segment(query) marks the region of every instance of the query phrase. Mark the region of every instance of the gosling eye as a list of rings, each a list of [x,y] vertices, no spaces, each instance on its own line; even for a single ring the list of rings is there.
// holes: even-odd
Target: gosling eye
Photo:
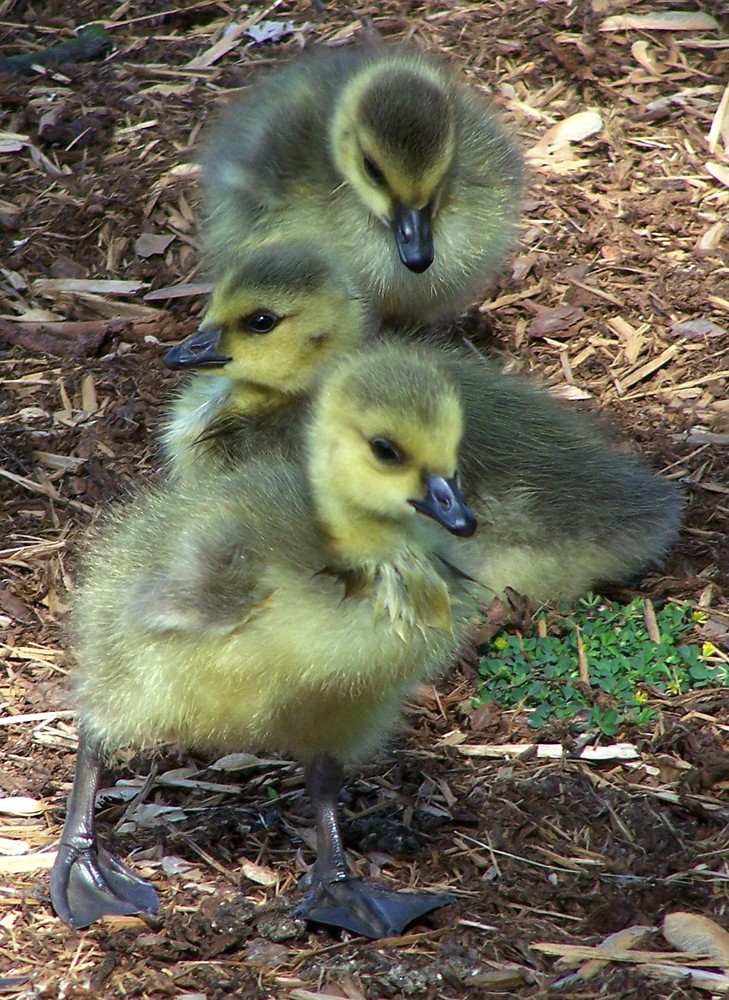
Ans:
[[[385,177],[383,172],[376,163],[375,161],[365,154],[363,157],[363,164],[365,173],[372,182],[379,186],[385,186]]]
[[[400,465],[403,461],[403,456],[400,450],[389,440],[382,438],[374,438],[369,441],[370,448],[373,454],[378,460],[387,465]]]
[[[273,314],[265,312],[257,312],[251,314],[244,318],[243,323],[245,329],[257,334],[266,334],[272,331],[279,322],[279,317]]]

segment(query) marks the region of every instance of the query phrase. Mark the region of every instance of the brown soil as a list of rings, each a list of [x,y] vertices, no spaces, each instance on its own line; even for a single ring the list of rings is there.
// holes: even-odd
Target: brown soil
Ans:
[[[293,885],[312,855],[302,777],[293,765],[267,762],[230,774],[184,755],[151,762],[127,756],[109,779],[144,780],[147,806],[177,806],[175,814],[150,809],[143,828],[112,801],[98,821],[103,838],[155,880],[164,898],[159,927],[124,919],[73,933],[52,916],[46,864],[60,831],[74,760],[63,625],[77,540],[99,508],[155,473],[155,429],[175,378],[162,367],[160,341],[175,341],[192,330],[205,300],[186,285],[201,281],[194,160],[200,128],[229,91],[313,40],[340,44],[371,30],[443,51],[489,92],[530,151],[550,126],[588,108],[601,112],[602,128],[572,146],[560,145],[546,157],[534,151],[521,244],[493,297],[462,323],[476,344],[501,351],[580,405],[602,410],[687,493],[686,528],[665,574],[643,580],[639,594],[701,601],[710,615],[701,635],[726,655],[729,624],[728,463],[729,280],[725,254],[729,192],[729,112],[718,111],[725,87],[727,43],[711,24],[666,32],[643,27],[604,31],[607,17],[670,11],[660,0],[422,4],[405,0],[357,6],[299,2],[250,5],[237,19],[292,21],[302,30],[282,41],[253,45],[245,37],[205,69],[188,66],[221,38],[236,9],[224,2],[0,1],[0,38],[5,56],[67,40],[73,22],[106,21],[116,49],[105,61],[71,65],[44,77],[0,77],[1,129],[0,499],[3,514],[0,563],[2,795],[32,797],[42,810],[29,818],[0,814],[0,990],[28,997],[313,997],[701,997],[708,988],[630,961],[606,963],[580,974],[537,945],[596,945],[613,932],[640,923],[657,930],[636,947],[671,952],[658,930],[666,913],[685,909],[727,923],[729,703],[724,690],[656,700],[657,724],[623,733],[640,751],[636,762],[581,763],[568,727],[538,737],[566,745],[565,760],[468,756],[460,744],[501,744],[534,739],[519,713],[469,711],[475,676],[468,664],[410,708],[400,744],[349,781],[344,807],[346,840],[360,871],[454,892],[458,901],[401,939],[372,943],[305,926],[290,916]],[[140,291],[119,295],[102,286],[63,286],[70,278],[140,282]],[[680,9],[719,15],[719,7],[687,0]],[[145,258],[140,235],[168,236]],[[180,297],[150,292],[182,284]]]

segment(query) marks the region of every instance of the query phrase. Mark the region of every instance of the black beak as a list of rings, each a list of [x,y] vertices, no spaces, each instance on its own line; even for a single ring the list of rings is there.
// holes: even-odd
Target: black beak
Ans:
[[[465,498],[454,478],[448,479],[430,475],[426,479],[426,495],[424,500],[409,499],[409,502],[416,510],[437,521],[454,535],[469,537],[476,531],[477,520],[467,505]]]
[[[393,226],[398,251],[401,262],[414,273],[422,273],[433,263],[434,251],[431,224],[431,208],[429,204],[420,210],[397,205]]]
[[[164,354],[164,363],[173,370],[202,367],[217,367],[222,366],[231,361],[231,357],[223,355],[218,352],[218,344],[222,331],[219,327],[202,328]]]

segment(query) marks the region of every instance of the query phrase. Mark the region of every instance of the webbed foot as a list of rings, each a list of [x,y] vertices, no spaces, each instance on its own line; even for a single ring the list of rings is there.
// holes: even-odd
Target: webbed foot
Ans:
[[[372,939],[390,936],[399,936],[410,923],[434,910],[454,902],[456,897],[443,893],[422,893],[390,890],[375,882],[366,882],[352,876],[344,878],[318,878],[314,877],[303,901],[294,910],[295,916],[345,929]]]
[[[61,843],[51,874],[51,897],[55,912],[65,923],[75,929],[84,928],[103,916],[118,915],[157,915],[159,907],[157,891],[104,849],[94,843],[89,846],[73,846]]]

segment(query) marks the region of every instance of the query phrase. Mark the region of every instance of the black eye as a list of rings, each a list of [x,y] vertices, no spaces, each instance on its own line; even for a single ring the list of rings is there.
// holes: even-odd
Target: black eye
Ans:
[[[378,185],[383,186],[385,182],[384,174],[377,164],[368,156],[364,154],[363,159],[363,164],[365,172],[372,182]]]
[[[400,451],[393,443],[386,439],[382,438],[374,438],[369,441],[370,447],[374,456],[380,461],[386,464],[393,465],[401,464],[403,457]]]
[[[268,334],[278,323],[280,318],[270,313],[262,312],[258,312],[248,316],[243,320],[243,324],[246,329],[257,334]]]

